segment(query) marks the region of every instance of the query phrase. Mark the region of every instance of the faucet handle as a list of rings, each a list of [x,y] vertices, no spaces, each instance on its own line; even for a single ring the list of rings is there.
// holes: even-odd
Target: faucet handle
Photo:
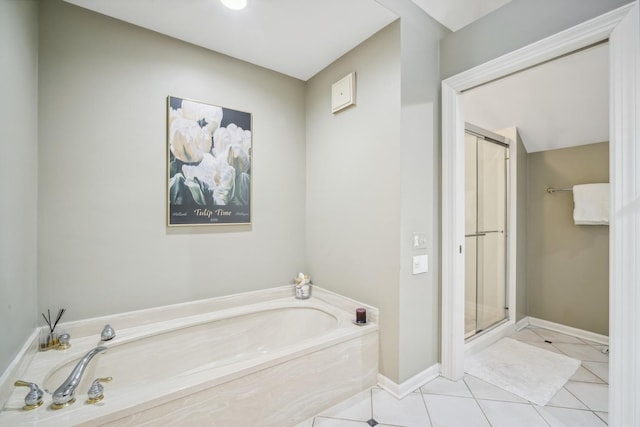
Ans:
[[[112,377],[105,377],[101,378],[98,378],[94,380],[88,391],[88,395],[87,404],[94,404],[100,401],[104,398],[104,386],[100,382],[110,382],[112,379]]]
[[[70,338],[69,334],[65,332],[65,333],[60,334],[58,338],[59,339],[59,343],[57,347],[55,347],[59,350],[64,350],[68,349],[71,345],[69,342]]]
[[[25,406],[23,406],[23,410],[28,411],[37,408],[43,404],[43,392],[36,383],[19,380],[14,383],[14,386],[19,387],[29,387],[30,389],[24,400],[25,402]]]
[[[107,341],[112,339],[116,336],[115,331],[111,326],[112,325],[106,324],[108,325],[105,325],[101,333],[101,341]]]

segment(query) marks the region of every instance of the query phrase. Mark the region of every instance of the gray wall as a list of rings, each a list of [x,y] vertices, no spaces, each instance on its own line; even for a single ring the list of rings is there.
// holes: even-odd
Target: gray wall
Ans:
[[[307,95],[307,231],[308,265],[317,284],[379,307],[381,318],[381,372],[395,382],[402,382],[436,363],[439,355],[439,156],[439,41],[446,30],[410,1],[379,1],[402,18],[341,58],[308,82]],[[357,106],[335,115],[329,113],[330,84],[352,71],[357,71]],[[429,273],[412,275],[412,257],[419,254],[429,255]],[[410,242],[413,231],[425,234],[427,249],[414,250]]]
[[[0,108],[0,128],[4,131],[0,141],[0,194],[2,198],[0,205],[0,322],[3,326],[0,341],[0,374],[4,371],[35,327],[37,315],[37,233],[38,159],[37,153],[38,133],[37,81],[38,69],[38,1],[22,1],[0,0],[0,92],[3,98]]]
[[[576,147],[529,154],[528,163],[528,291],[529,315],[538,318],[605,335],[609,335],[608,320],[609,267],[609,226],[576,226],[573,222],[573,198],[571,192],[546,193],[546,187],[565,188],[577,184],[609,182],[609,143],[600,143]]]
[[[41,309],[67,307],[66,320],[77,319],[288,284],[298,272],[305,269],[304,220],[305,186],[305,122],[303,82],[58,1],[40,1],[39,204],[39,304]],[[253,113],[253,225],[246,226],[166,228],[166,95],[179,96]]]
[[[401,16],[401,57],[402,61],[401,82],[401,130],[399,143],[401,152],[400,177],[401,215],[400,230],[399,325],[400,337],[398,382],[403,382],[439,361],[440,313],[439,251],[440,245],[440,140],[441,131],[440,105],[439,40],[449,31],[426,14],[412,2],[392,2],[386,6]],[[412,256],[428,254],[429,272],[418,275],[412,275]],[[412,235],[415,231],[426,235],[426,249],[412,249]]]
[[[598,16],[606,12],[627,4],[630,0],[513,0],[492,13],[445,37],[441,43],[441,72],[444,79],[539,40]]]
[[[399,323],[398,300],[400,209],[400,141],[398,137],[400,130],[400,24],[396,21],[326,68],[307,82],[306,110],[307,114],[307,221],[307,255],[311,276],[315,284],[380,308],[380,342],[381,350],[380,369],[385,375],[396,376],[398,368]],[[356,71],[357,91],[357,104],[333,115],[330,110],[331,84],[352,71]]]

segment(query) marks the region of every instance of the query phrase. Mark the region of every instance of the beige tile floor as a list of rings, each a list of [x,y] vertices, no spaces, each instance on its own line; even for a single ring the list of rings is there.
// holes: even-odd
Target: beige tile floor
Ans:
[[[401,400],[396,399],[382,388],[376,387],[366,390],[302,423],[295,427],[366,427],[370,426],[391,427],[579,427],[607,427],[608,417],[608,354],[602,352],[603,345],[540,328],[529,327],[514,334],[512,338],[581,360],[583,365],[545,407],[538,406],[504,390],[469,375],[457,382],[438,377]]]

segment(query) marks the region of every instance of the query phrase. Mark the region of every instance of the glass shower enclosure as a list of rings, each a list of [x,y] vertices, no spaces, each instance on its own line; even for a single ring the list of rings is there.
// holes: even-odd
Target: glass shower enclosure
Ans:
[[[507,265],[507,224],[508,202],[508,168],[509,148],[501,137],[468,124],[465,134],[465,316],[465,338],[471,338],[508,318]]]

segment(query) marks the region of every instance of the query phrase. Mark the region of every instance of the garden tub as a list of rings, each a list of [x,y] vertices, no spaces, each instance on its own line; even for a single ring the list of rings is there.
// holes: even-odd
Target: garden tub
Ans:
[[[270,290],[136,312],[62,325],[72,336],[70,350],[37,352],[19,379],[38,383],[43,389],[53,391],[63,382],[83,355],[97,345],[104,345],[108,349],[91,360],[76,391],[76,403],[60,410],[51,409],[51,396],[45,394],[45,405],[32,411],[21,410],[26,389],[18,388],[11,395],[0,415],[0,424],[13,426],[126,425],[288,426],[303,421],[324,409],[376,383],[378,368],[378,331],[376,310],[368,307],[369,324],[354,325],[356,302],[315,287],[313,297],[305,301],[294,299],[290,286]],[[112,381],[104,384],[104,399],[97,404],[86,404],[87,392],[93,380],[100,377],[112,377]],[[102,323],[110,323],[116,331],[116,338],[105,343],[98,341]]]

